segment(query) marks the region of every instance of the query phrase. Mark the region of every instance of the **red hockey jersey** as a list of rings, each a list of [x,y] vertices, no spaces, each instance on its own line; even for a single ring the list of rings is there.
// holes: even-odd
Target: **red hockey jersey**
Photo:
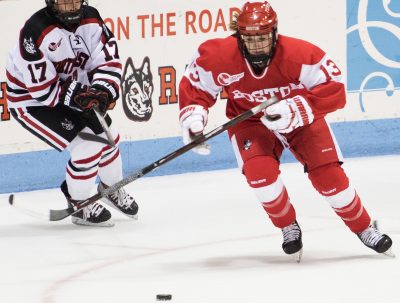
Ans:
[[[58,103],[58,99],[63,81],[70,77],[86,85],[90,85],[96,80],[104,80],[113,85],[118,93],[120,83],[122,66],[119,59],[117,45],[113,35],[106,26],[95,8],[88,6],[84,11],[84,15],[78,27],[73,31],[69,31],[61,27],[56,19],[48,13],[46,8],[35,13],[25,24],[20,33],[19,42],[9,53],[6,69],[7,83],[7,96],[10,109],[30,106],[54,106]]]
[[[316,119],[324,116],[328,113],[344,107],[346,100],[345,88],[341,71],[325,52],[309,42],[285,36],[279,35],[275,54],[271,63],[260,75],[255,74],[248,61],[244,58],[239,49],[237,38],[232,36],[222,39],[212,39],[201,44],[193,59],[186,69],[179,87],[179,103],[181,109],[191,104],[198,104],[203,106],[207,109],[215,104],[218,96],[224,88],[228,96],[226,114],[228,118],[232,118],[255,106],[257,102],[262,102],[276,95],[280,99],[301,95],[307,100],[313,110]],[[252,118],[258,120],[261,114]]]

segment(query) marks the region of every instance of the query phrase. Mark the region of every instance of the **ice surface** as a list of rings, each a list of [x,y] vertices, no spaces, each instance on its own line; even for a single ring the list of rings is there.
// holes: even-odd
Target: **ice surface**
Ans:
[[[71,224],[69,219],[58,222],[41,221],[21,213],[7,203],[7,195],[0,195],[0,303],[7,303],[126,303],[156,302],[156,294],[163,293],[173,294],[172,303],[245,303],[285,302],[324,303],[355,302],[372,303],[399,302],[400,268],[400,177],[400,156],[348,159],[344,167],[371,216],[379,220],[380,229],[389,234],[394,241],[393,252],[399,256],[394,259],[379,255],[367,248],[348,230],[323,199],[315,192],[299,164],[282,164],[282,176],[297,212],[298,220],[303,230],[304,253],[301,264],[296,263],[281,250],[281,232],[272,225],[238,169],[139,179],[126,188],[136,197],[140,207],[139,221],[133,221],[112,210],[116,225],[112,228],[79,227]],[[61,192],[55,189],[17,194],[20,198],[29,200],[40,210],[66,208]]]

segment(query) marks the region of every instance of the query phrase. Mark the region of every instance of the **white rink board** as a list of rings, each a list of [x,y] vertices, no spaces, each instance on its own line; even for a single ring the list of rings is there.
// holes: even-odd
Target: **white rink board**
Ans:
[[[308,40],[321,47],[331,56],[346,75],[348,98],[346,108],[327,116],[345,157],[400,154],[400,58],[400,1],[348,0],[344,1],[292,0],[270,0],[279,17],[279,33]],[[114,32],[119,42],[119,50],[123,65],[140,74],[142,64],[146,59],[152,75],[153,93],[150,101],[143,108],[152,108],[151,114],[143,114],[127,109],[123,94],[111,116],[122,137],[120,148],[124,163],[124,175],[129,174],[177,149],[182,146],[178,121],[177,86],[185,67],[200,43],[210,38],[225,37],[231,34],[227,29],[232,13],[243,5],[243,1],[167,1],[89,0],[90,4],[98,8],[107,24]],[[37,139],[14,121],[6,107],[5,88],[5,60],[7,52],[16,41],[25,20],[44,5],[45,0],[2,0],[0,4],[0,26],[2,38],[0,45],[0,104],[0,193],[57,187],[65,177],[65,163],[68,159],[67,153],[59,153]],[[213,151],[212,156],[200,157],[190,152],[154,173],[159,175],[183,173],[191,171],[212,170],[236,167],[236,161],[227,137],[224,133],[210,141]],[[210,113],[206,132],[225,122],[225,100],[219,100]],[[295,160],[284,155],[281,163]],[[131,59],[133,67],[126,63]]]
[[[223,21],[228,24],[233,7],[240,8],[244,2],[240,1],[137,1],[119,0],[115,1],[91,0],[90,4],[98,8],[109,27],[114,29],[115,34],[119,39],[119,45],[122,62],[126,62],[127,58],[131,57],[136,68],[139,68],[145,56],[150,58],[154,89],[152,98],[153,112],[150,119],[145,122],[136,122],[128,119],[120,104],[111,114],[115,124],[121,132],[123,140],[136,140],[153,139],[178,136],[180,132],[177,119],[179,106],[175,103],[159,105],[160,82],[159,67],[173,67],[176,71],[176,82],[181,78],[185,66],[200,43],[210,38],[227,36],[230,32],[224,30]],[[344,70],[346,65],[346,10],[344,1],[327,2],[314,0],[298,1],[272,1],[271,3],[279,15],[279,32],[308,40],[318,45],[329,53]],[[16,41],[20,29],[27,18],[45,4],[43,0],[0,0],[0,17],[2,28],[8,29],[2,32],[2,42],[0,46],[0,57],[5,58],[8,51]],[[0,144],[0,153],[4,154],[25,151],[48,149],[48,146],[38,140],[17,124],[12,120],[0,122],[0,131],[3,135]],[[213,127],[225,121],[224,110],[225,101],[220,101],[211,113],[209,127]],[[348,110],[340,112],[331,117],[333,121],[355,120],[363,118],[350,105]],[[5,82],[5,60],[0,60],[0,82]],[[162,30],[157,24],[162,18],[163,22]],[[152,17],[156,26],[152,27]],[[330,12],[328,14],[314,12]],[[4,121],[4,112],[1,117]],[[118,27],[118,21],[122,26]],[[196,21],[191,22],[195,17]]]

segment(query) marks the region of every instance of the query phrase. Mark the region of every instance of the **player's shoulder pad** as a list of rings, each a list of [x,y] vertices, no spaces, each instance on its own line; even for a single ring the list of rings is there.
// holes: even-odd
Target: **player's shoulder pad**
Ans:
[[[99,22],[102,22],[102,19],[98,10],[94,7],[87,5],[89,6],[86,6],[83,12],[83,16],[82,19],[90,19],[94,18],[99,20]]]
[[[83,23],[93,23],[95,22],[99,24],[99,25],[102,29],[103,34],[105,37],[107,41],[115,36],[113,34],[105,24],[99,12],[96,8],[91,6],[87,6],[84,11],[83,17],[81,21],[81,25]]]
[[[237,40],[234,36],[230,36],[225,38],[221,38],[211,39],[204,42],[200,45],[198,51],[201,59],[200,60],[204,62],[219,62],[219,66],[226,67],[226,63],[228,66],[234,61],[237,54],[238,48]]]
[[[317,46],[307,41],[301,39],[280,35],[279,36],[277,50],[284,58],[281,59],[300,64],[309,64],[311,65],[316,64],[324,57],[326,53],[321,49]]]
[[[43,39],[46,35],[52,28],[57,27],[57,23],[52,16],[48,13],[47,8],[43,8],[37,12],[28,19],[23,27],[20,32],[19,41],[19,46],[21,55],[25,60],[30,61],[35,61],[40,60],[43,56],[39,48],[41,43]]]

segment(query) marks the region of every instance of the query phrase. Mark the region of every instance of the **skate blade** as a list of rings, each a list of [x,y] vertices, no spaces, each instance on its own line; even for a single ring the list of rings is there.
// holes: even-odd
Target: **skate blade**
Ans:
[[[396,255],[393,253],[391,248],[390,247],[387,251],[382,253],[384,255],[388,257],[395,258],[396,258]]]
[[[124,215],[132,219],[137,220],[138,220],[138,214],[132,215],[127,214],[122,211],[115,205],[109,200],[105,197],[103,197],[100,201],[118,211]]]
[[[98,223],[89,222],[80,218],[72,217],[71,216],[71,220],[73,224],[83,226],[103,227],[112,227],[116,224],[111,219],[107,221]]]
[[[297,252],[292,254],[291,255],[292,258],[295,262],[300,263],[303,253],[303,249],[301,249]]]

